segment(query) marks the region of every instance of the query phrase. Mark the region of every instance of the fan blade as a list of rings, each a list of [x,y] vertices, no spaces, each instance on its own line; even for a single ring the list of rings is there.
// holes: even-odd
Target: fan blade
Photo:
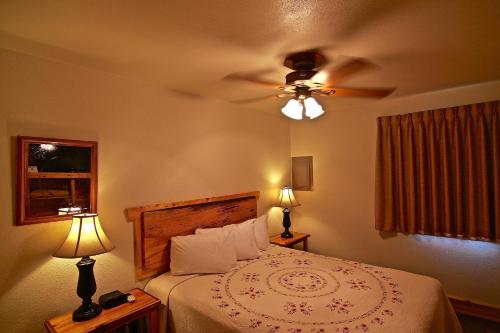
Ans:
[[[382,98],[387,96],[391,94],[396,88],[343,88],[337,87],[335,88],[325,88],[318,94],[321,96],[347,97],[357,97],[378,98]]]
[[[285,94],[277,94],[265,96],[258,97],[246,99],[238,100],[231,101],[231,103],[240,104],[245,104],[255,102],[257,101],[269,99],[274,97],[275,98],[280,98],[294,95],[292,94],[287,94],[283,93]]]
[[[259,79],[255,77],[241,75],[239,74],[230,74],[223,78],[226,80],[233,80],[256,84],[270,88],[277,89],[278,89],[283,86],[283,84]]]
[[[317,82],[321,82],[328,86],[332,86],[337,84],[340,82],[345,80],[354,74],[371,68],[375,67],[375,65],[365,60],[359,58],[357,59],[353,59],[345,63],[338,67],[326,68],[315,75],[312,80]]]

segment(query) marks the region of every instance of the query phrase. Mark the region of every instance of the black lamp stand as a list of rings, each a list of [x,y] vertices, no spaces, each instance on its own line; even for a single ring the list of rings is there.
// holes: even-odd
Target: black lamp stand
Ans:
[[[101,306],[92,302],[92,297],[96,291],[96,284],[93,272],[93,267],[96,261],[85,255],[76,265],[79,271],[77,291],[78,296],[83,299],[81,306],[74,311],[72,317],[73,321],[78,322],[89,320],[99,315],[102,310]]]
[[[283,211],[283,226],[285,229],[285,231],[281,234],[281,238],[292,238],[293,236],[293,234],[289,231],[290,225],[291,227],[290,212],[288,208],[284,208]]]

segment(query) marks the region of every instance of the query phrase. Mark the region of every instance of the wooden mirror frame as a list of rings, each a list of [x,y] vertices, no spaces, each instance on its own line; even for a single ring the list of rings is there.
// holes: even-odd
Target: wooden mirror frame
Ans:
[[[41,172],[37,174],[37,178],[90,178],[90,187],[89,194],[90,212],[97,212],[97,142],[93,141],[87,141],[60,139],[19,136],[17,138],[17,211],[15,225],[26,225],[67,220],[71,218],[67,215],[55,215],[35,217],[26,217],[26,204],[28,192],[29,174],[28,175],[29,147],[30,144],[50,144],[60,146],[66,146],[87,147],[91,149],[90,173],[56,172],[61,174],[53,177],[55,173],[48,173]]]

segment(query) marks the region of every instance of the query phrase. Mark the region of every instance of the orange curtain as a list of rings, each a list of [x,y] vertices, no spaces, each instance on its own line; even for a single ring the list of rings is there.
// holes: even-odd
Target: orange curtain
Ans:
[[[500,242],[500,137],[498,101],[378,118],[378,128],[376,166],[376,229],[383,231],[396,231],[406,233],[416,233]]]

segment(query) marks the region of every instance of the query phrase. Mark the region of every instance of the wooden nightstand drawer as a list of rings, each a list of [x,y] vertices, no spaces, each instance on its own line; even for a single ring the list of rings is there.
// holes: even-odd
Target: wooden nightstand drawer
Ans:
[[[281,246],[286,247],[294,247],[292,246],[301,242],[303,243],[303,249],[304,251],[308,251],[308,239],[310,236],[309,234],[305,234],[297,232],[292,232],[293,236],[292,238],[282,238],[281,235],[278,235],[270,237],[270,243]]]
[[[44,324],[49,333],[102,333],[107,332],[125,325],[135,320],[145,316],[149,317],[150,325],[150,333],[158,333],[159,329],[159,312],[160,300],[148,294],[140,289],[134,289],[128,292],[135,296],[136,300],[131,303],[126,303],[107,310],[103,309],[102,313],[97,317],[87,321],[79,322],[72,321],[72,311],[63,315],[45,321]]]

